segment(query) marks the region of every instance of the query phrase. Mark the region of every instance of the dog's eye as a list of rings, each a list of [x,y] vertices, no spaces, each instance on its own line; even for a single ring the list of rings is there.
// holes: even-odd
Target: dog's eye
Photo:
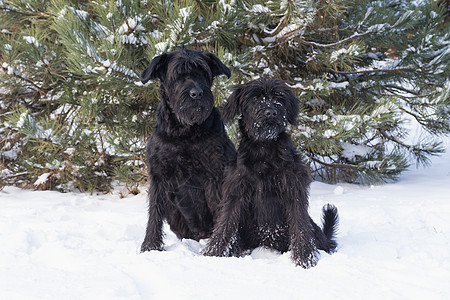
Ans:
[[[272,103],[274,104],[273,105],[276,107],[282,107],[283,106],[280,102],[276,101]]]

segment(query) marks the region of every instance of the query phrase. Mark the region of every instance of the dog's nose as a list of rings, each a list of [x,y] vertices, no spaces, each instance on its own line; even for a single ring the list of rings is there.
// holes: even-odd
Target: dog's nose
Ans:
[[[198,99],[202,98],[203,94],[203,90],[200,88],[192,88],[190,91],[190,97],[193,99]]]
[[[276,117],[277,115],[277,110],[272,108],[268,108],[264,111],[264,115],[267,117]]]

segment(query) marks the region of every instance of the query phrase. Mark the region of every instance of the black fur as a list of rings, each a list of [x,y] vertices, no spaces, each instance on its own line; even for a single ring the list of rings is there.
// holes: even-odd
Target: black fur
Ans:
[[[223,74],[230,76],[230,70],[212,53],[185,49],[178,50],[155,57],[141,76],[142,82],[159,79],[161,100],[157,110],[157,122],[147,145],[146,161],[151,179],[149,190],[149,216],[145,238],[140,251],[162,250],[163,244],[162,222],[166,219],[172,231],[180,238],[188,238],[196,240],[209,237],[213,229],[214,215],[221,197],[221,187],[224,169],[235,157],[235,148],[226,134],[220,114],[215,107],[211,87],[214,77]]]
[[[231,121],[236,115],[240,115],[239,123],[241,137],[236,161],[226,170],[223,188],[223,197],[213,234],[204,252],[205,255],[223,256],[238,255],[243,251],[261,246],[275,249],[284,252],[290,250],[292,259],[295,264],[306,268],[316,265],[318,258],[318,248],[332,253],[337,245],[334,239],[338,221],[337,209],[331,204],[323,207],[323,231],[316,225],[308,214],[308,192],[311,179],[309,171],[300,154],[296,152],[290,136],[285,130],[287,123],[295,124],[300,102],[282,81],[261,78],[236,87],[224,108],[224,121]]]

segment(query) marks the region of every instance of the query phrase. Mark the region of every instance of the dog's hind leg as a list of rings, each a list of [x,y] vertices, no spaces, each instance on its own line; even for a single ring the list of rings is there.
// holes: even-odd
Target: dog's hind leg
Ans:
[[[151,180],[148,195],[149,200],[148,215],[148,220],[145,238],[141,246],[141,252],[153,250],[162,250],[163,244],[163,233],[162,226],[163,228],[164,210],[163,202],[165,199],[165,194],[160,188],[158,184],[155,180]]]

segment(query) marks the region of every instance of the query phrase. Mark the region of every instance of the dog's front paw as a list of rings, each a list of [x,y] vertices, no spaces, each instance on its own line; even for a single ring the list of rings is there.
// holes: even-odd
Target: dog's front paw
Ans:
[[[223,247],[216,245],[212,245],[208,244],[204,250],[202,252],[203,255],[206,256],[214,256],[221,257],[230,256],[228,255],[227,255],[225,247]]]
[[[147,251],[158,250],[158,251],[162,251],[163,249],[162,245],[158,245],[148,242],[144,241],[141,246],[140,252],[143,253]]]
[[[235,234],[230,238],[225,238],[219,235],[213,235],[209,241],[207,245],[203,251],[203,255],[208,256],[228,257],[239,254],[240,250],[238,239]]]
[[[318,251],[316,250],[309,251],[305,251],[301,249],[296,249],[292,251],[292,260],[295,264],[296,266],[300,266],[303,268],[307,269],[316,266],[318,262],[320,255]]]

